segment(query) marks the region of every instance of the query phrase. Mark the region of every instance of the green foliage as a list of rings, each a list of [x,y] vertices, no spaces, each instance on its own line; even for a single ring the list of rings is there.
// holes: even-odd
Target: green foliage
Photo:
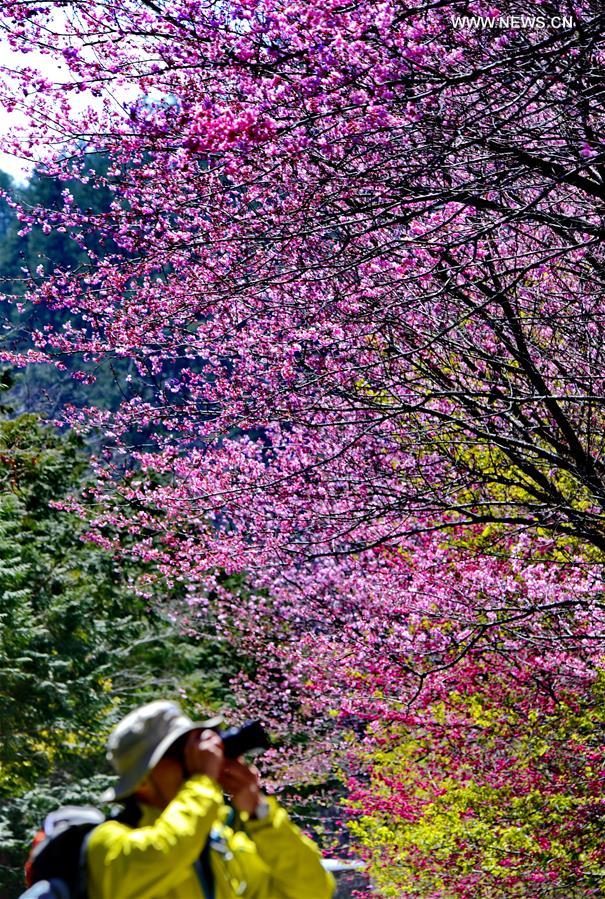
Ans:
[[[24,236],[20,235],[21,224],[5,203],[0,209],[0,276],[3,291],[13,295],[21,295],[23,279],[27,272],[33,274],[41,264],[46,275],[56,269],[73,270],[81,269],[89,264],[86,248],[100,250],[99,238],[95,238],[94,245],[89,238],[85,247],[79,244],[65,231],[54,230],[46,235],[39,226],[35,226]],[[13,195],[16,200],[29,210],[39,208],[58,211],[63,208],[62,192],[67,188],[73,196],[75,208],[97,213],[106,213],[114,196],[108,189],[99,189],[75,180],[66,182],[37,170],[25,186],[16,187],[5,173],[0,172],[0,187]],[[39,306],[30,312],[38,324],[55,317],[51,311]],[[97,172],[102,172],[107,166],[101,157],[91,157],[90,164]]]
[[[28,844],[45,811],[68,801],[94,801],[106,779],[103,745],[110,727],[131,707],[161,695],[179,699],[194,715],[204,714],[229,702],[229,680],[238,663],[224,643],[210,639],[212,634],[182,636],[168,614],[178,597],[175,593],[158,598],[139,588],[145,566],[119,563],[93,543],[82,541],[83,525],[73,514],[55,506],[85,484],[88,463],[80,440],[71,433],[64,435],[40,423],[34,415],[24,415],[12,420],[0,420],[0,675],[3,683],[0,701],[0,895],[15,895],[21,887],[21,869]]]
[[[38,225],[25,235],[20,235],[21,224],[6,201],[0,201],[0,293],[19,298],[24,292],[26,279],[41,267],[42,275],[35,274],[36,280],[57,271],[83,271],[91,264],[86,251],[90,248],[101,255],[116,248],[108,239],[102,247],[99,237],[87,237],[85,246],[80,245],[66,232],[55,230],[46,235]],[[115,407],[122,398],[126,375],[137,376],[136,370],[128,360],[116,359],[86,366],[96,381],[86,385],[72,378],[69,359],[65,372],[46,366],[30,366],[16,375],[17,383],[13,395],[13,403],[20,412],[42,412],[51,417],[66,403],[81,405],[92,403],[104,407]],[[62,191],[67,187],[74,198],[75,208],[98,213],[106,212],[113,198],[111,191],[77,181],[64,182],[36,170],[27,185],[20,187],[13,185],[8,175],[0,171],[0,186],[27,208],[61,209],[63,204]],[[48,308],[44,303],[29,305],[20,313],[14,305],[4,303],[2,317],[5,328],[2,340],[8,348],[22,350],[31,346],[31,332],[48,324],[55,326],[62,324],[69,316],[64,310]],[[89,160],[91,167],[102,173],[106,164],[102,157],[92,155]]]
[[[452,693],[446,702],[434,703],[423,729],[386,728],[368,758],[372,772],[369,786],[349,806],[360,811],[350,828],[371,861],[373,882],[382,897],[441,897],[484,896],[493,899],[516,897],[581,897],[601,895],[605,864],[602,840],[603,817],[602,782],[604,761],[602,736],[605,725],[605,674],[600,671],[589,692],[564,694],[547,706],[536,700],[532,709],[521,702],[523,687],[512,684],[507,703],[490,693],[467,695]]]

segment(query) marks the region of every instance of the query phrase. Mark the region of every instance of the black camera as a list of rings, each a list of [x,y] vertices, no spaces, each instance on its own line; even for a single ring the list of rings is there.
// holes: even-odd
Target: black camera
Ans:
[[[270,740],[260,721],[254,720],[245,723],[242,727],[235,726],[221,731],[218,727],[212,728],[223,741],[223,751],[226,758],[235,759],[243,755],[251,753],[257,754],[267,749],[271,746]],[[185,746],[190,734],[189,730],[176,740],[165,753],[165,757],[171,757],[176,759],[186,768],[184,757]]]
[[[232,760],[249,753],[258,753],[270,748],[271,744],[269,737],[260,721],[254,720],[245,723],[242,727],[235,727],[217,731],[223,742],[223,750],[226,757]]]

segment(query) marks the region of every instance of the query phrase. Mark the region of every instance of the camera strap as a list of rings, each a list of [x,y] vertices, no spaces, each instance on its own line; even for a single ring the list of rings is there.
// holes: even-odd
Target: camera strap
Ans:
[[[194,865],[202,890],[205,899],[215,899],[215,891],[214,876],[212,870],[210,857],[211,841],[210,836],[205,844],[201,854]]]

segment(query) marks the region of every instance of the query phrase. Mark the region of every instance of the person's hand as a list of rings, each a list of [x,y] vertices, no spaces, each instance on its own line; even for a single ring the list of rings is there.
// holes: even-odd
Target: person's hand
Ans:
[[[219,783],[225,792],[230,796],[233,806],[240,812],[244,811],[251,814],[255,811],[261,799],[260,779],[258,770],[254,767],[245,765],[241,760],[225,759],[219,778]]]
[[[195,730],[188,737],[184,750],[184,761],[189,774],[204,774],[218,782],[224,762],[223,743],[219,735],[212,730],[205,730],[201,733]]]

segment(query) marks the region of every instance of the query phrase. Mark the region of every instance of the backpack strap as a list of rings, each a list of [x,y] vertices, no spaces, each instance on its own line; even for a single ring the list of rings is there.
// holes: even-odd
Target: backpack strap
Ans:
[[[109,820],[114,820],[134,829],[139,826],[142,814],[142,810],[136,798],[132,796],[126,798],[123,802],[121,810],[111,816]]]
[[[54,880],[54,879],[50,881],[52,887],[57,893],[57,899],[70,899],[69,892],[67,885],[64,881],[60,880]]]
[[[212,870],[210,858],[211,840],[212,839],[208,838],[200,856],[194,864],[194,867],[200,883],[204,897],[204,899],[215,899],[215,889],[214,876]]]
[[[76,890],[74,899],[87,899],[87,852],[88,844],[92,835],[94,827],[85,834],[82,841],[79,858],[78,871],[78,875],[76,883]]]
[[[70,899],[70,892],[66,883],[62,880],[54,879],[39,881],[30,887],[26,892],[21,894],[19,899],[49,899],[50,896],[53,899]]]

